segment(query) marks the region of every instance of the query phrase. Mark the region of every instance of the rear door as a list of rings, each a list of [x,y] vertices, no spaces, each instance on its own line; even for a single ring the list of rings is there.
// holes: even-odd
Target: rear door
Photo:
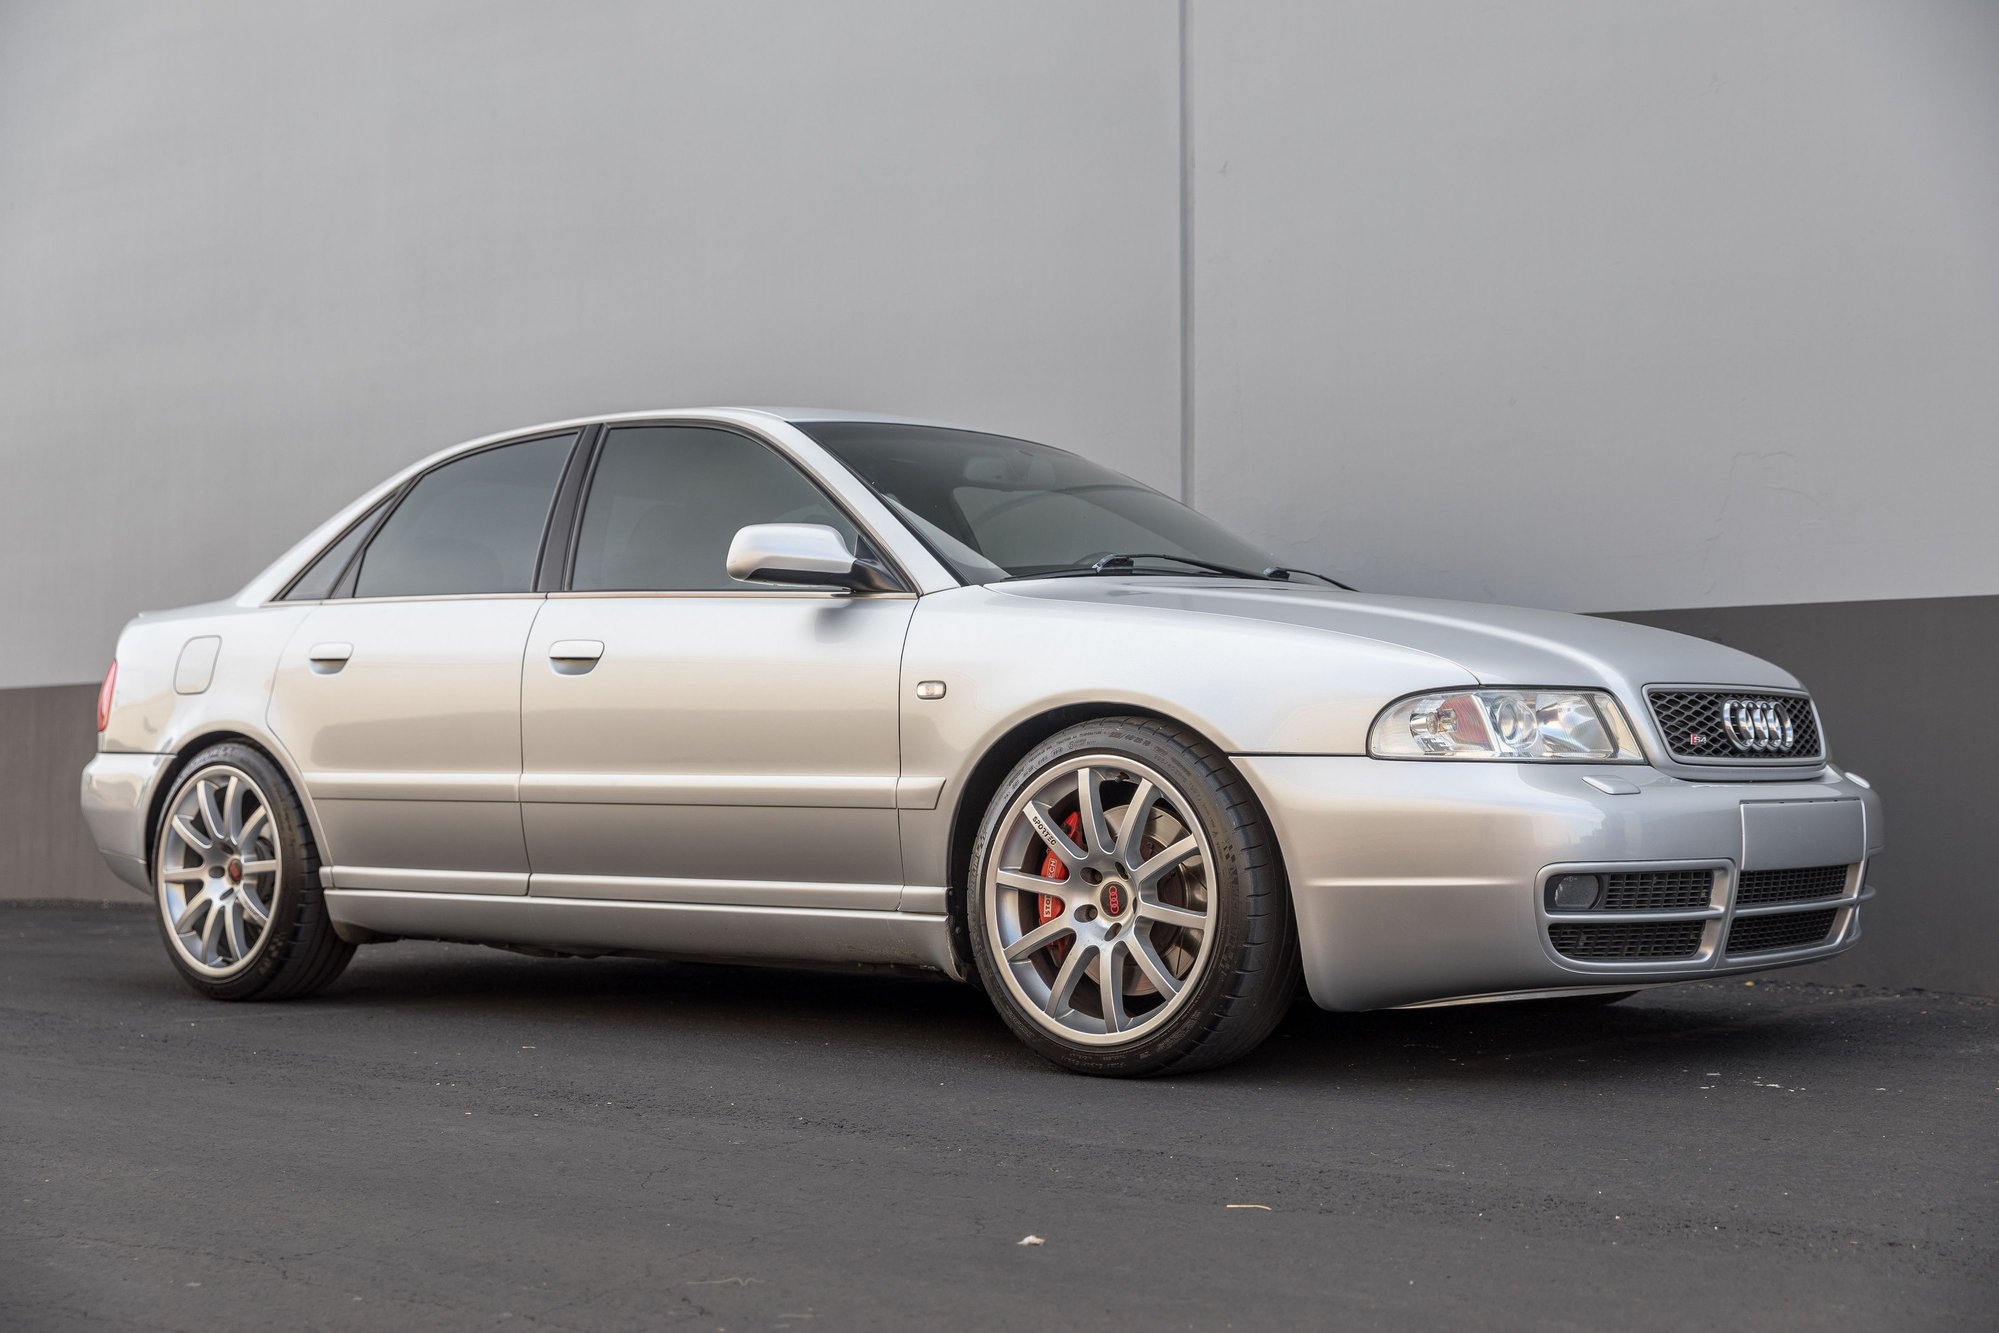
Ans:
[[[624,425],[605,430],[577,526],[572,591],[552,593],[532,630],[522,674],[523,810],[535,895],[792,907],[896,908],[902,879],[895,796],[899,772],[898,673],[913,596],[773,588],[734,581],[724,569],[729,544],[740,527],[765,522],[824,523],[856,542],[860,531],[845,511],[772,444],[739,431],[694,424]]]
[[[323,858],[340,887],[524,894],[528,869],[517,795],[520,766],[519,692],[523,647],[543,598],[538,575],[556,496],[580,434],[568,432],[493,446],[454,458],[412,480],[333,580],[315,567],[307,573],[333,586],[288,644],[276,673],[269,718],[273,732],[294,755],[319,816]]]

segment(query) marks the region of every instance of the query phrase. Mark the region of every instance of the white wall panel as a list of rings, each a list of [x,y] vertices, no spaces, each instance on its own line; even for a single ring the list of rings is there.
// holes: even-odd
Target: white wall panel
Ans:
[[[350,495],[410,457],[472,434],[570,414],[706,401],[810,402],[953,418],[1075,447],[1170,488],[1180,476],[1178,7],[1166,0],[943,5],[875,0],[590,4],[366,2],[139,4],[17,0],[0,9],[0,606],[0,686],[93,679],[130,612],[224,594]],[[1999,125],[1999,8],[1983,2],[1395,5],[1190,0],[1195,501],[1298,563],[1343,571],[1365,586],[1601,610],[1999,592]]]
[[[1067,444],[1170,487],[1179,471],[1177,14],[1153,0],[940,5],[911,0],[595,4],[335,2],[123,4],[12,0],[0,7],[0,524],[9,558],[0,577],[0,687],[96,678],[127,615],[226,594],[336,507],[408,459],[475,434],[576,414],[720,401],[870,408],[963,421]]]
[[[1999,576],[1999,6],[1975,3],[1569,3],[1420,5],[1194,0],[1192,18],[1195,502],[1303,565],[1338,571],[1362,586],[1586,610],[1996,593]]]

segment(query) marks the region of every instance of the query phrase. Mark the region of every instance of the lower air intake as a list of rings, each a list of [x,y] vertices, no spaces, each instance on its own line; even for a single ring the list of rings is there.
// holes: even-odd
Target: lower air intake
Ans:
[[[1577,960],[1600,961],[1663,959],[1692,957],[1699,951],[1704,923],[1700,921],[1597,924],[1556,923],[1549,926],[1550,939],[1555,949],[1564,956]]]
[[[1836,913],[1836,908],[1808,912],[1743,918],[1734,922],[1729,933],[1726,953],[1736,955],[1774,951],[1805,947],[1822,942],[1831,930]]]
[[[1844,892],[1848,871],[1844,864],[1808,868],[1750,871],[1739,875],[1736,900],[1739,905],[1752,905],[1799,902],[1838,896]]]

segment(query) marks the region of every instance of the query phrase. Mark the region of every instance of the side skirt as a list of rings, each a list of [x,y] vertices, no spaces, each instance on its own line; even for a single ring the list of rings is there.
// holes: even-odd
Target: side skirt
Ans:
[[[329,888],[324,895],[330,916],[342,937],[366,939],[370,934],[524,946],[583,953],[628,952],[736,960],[890,964],[934,969],[959,977],[951,955],[947,918],[942,914],[550,898],[441,892]]]

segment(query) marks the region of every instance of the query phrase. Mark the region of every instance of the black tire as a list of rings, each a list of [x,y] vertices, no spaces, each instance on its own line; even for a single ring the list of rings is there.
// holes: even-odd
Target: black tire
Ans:
[[[158,928],[170,959],[185,982],[196,992],[216,1000],[285,999],[311,994],[335,980],[350,962],[355,946],[338,938],[326,909],[316,845],[296,794],[281,770],[261,752],[237,742],[208,746],[183,768],[161,810],[153,841],[152,864]],[[269,824],[275,833],[277,871],[266,924],[242,957],[231,961],[225,976],[206,975],[186,955],[170,922],[168,888],[160,863],[169,846],[168,827],[184,797],[203,776],[232,772],[248,777],[268,813]]]
[[[1063,730],[1024,757],[1001,784],[982,820],[970,857],[966,921],[981,984],[1010,1028],[1031,1049],[1068,1070],[1100,1076],[1137,1077],[1211,1069],[1247,1055],[1271,1033],[1299,991],[1300,961],[1288,889],[1275,834],[1247,783],[1220,751],[1184,727],[1150,718],[1123,717],[1089,721]],[[1128,759],[1153,770],[1175,787],[1214,855],[1204,874],[1214,909],[1204,964],[1181,980],[1188,992],[1162,1011],[1150,1029],[1139,1028],[1125,1044],[1091,1044],[1057,1035],[1010,984],[1010,966],[1002,957],[991,899],[1015,890],[988,888],[987,864],[1000,845],[1010,810],[1052,774],[1084,755]],[[1132,918],[1132,933],[1149,928]]]

